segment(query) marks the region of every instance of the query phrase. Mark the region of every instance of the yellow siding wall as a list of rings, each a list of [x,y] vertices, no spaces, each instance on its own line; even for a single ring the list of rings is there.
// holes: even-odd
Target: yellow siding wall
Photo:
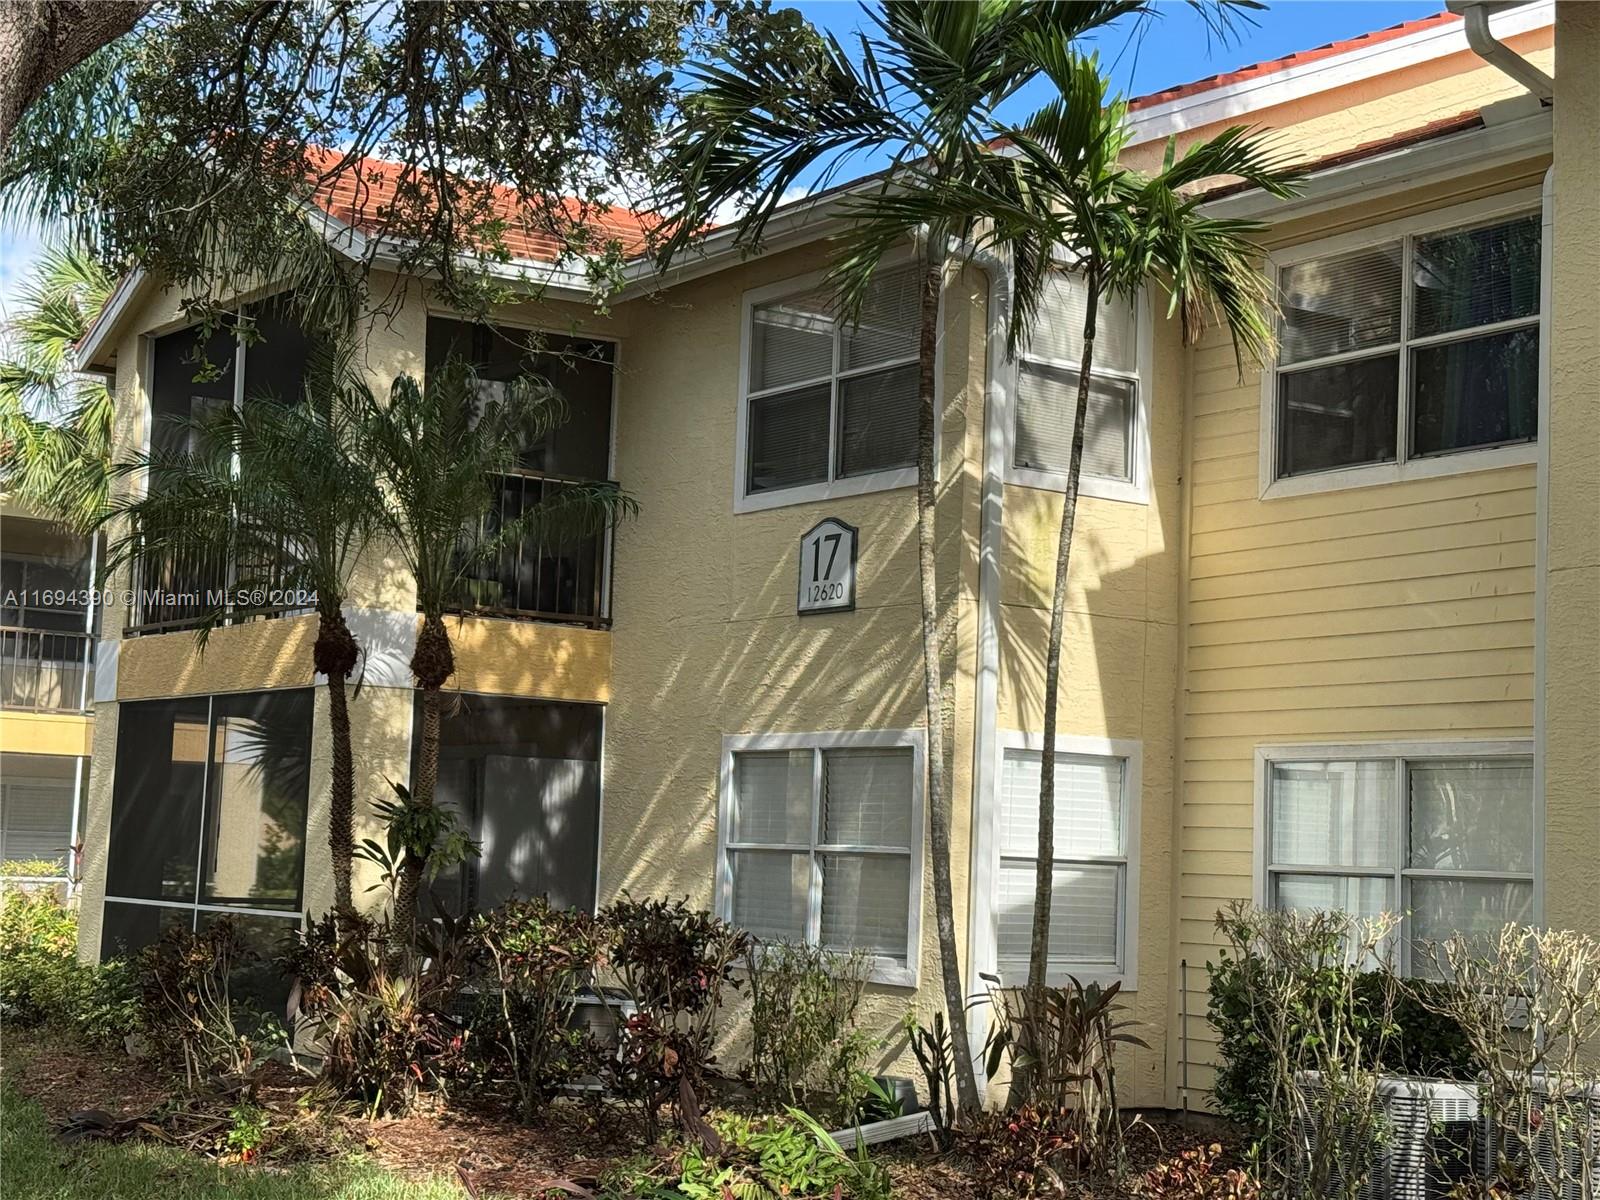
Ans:
[[[1187,593],[1174,959],[1189,962],[1190,1086],[1209,1088],[1216,1038],[1205,1018],[1205,964],[1216,953],[1212,922],[1218,907],[1253,895],[1254,751],[1261,745],[1531,736],[1533,730],[1535,467],[1528,465],[1315,494],[1259,500],[1261,373],[1251,368],[1240,380],[1231,346],[1213,330],[1189,355],[1191,464],[1187,491]],[[1536,162],[1420,194],[1406,194],[1273,230],[1271,246],[1287,246],[1539,182],[1545,163]],[[1175,1009],[1169,1050],[1176,1069],[1184,1048]]]
[[[1600,285],[1600,9],[1600,5],[1565,2],[1558,5],[1558,68],[1555,113],[1555,228],[1546,618],[1546,916],[1550,923],[1600,934],[1600,640]]]

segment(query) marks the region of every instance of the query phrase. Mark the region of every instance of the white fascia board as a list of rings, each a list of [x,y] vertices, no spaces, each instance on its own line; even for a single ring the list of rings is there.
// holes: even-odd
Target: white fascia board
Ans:
[[[1323,91],[1405,69],[1410,66],[1470,50],[1462,22],[1453,22],[1373,45],[1355,47],[1349,51],[1178,98],[1130,113],[1131,146],[1164,139],[1170,135],[1214,124]],[[1553,24],[1555,0],[1541,0],[1495,13],[1490,19],[1492,33],[1501,40]]]
[[[1525,118],[1446,135],[1314,172],[1306,178],[1300,195],[1282,200],[1257,189],[1238,192],[1201,204],[1206,216],[1277,221],[1307,216],[1357,199],[1368,199],[1473,171],[1481,171],[1551,151],[1553,128],[1552,110],[1546,109]]]

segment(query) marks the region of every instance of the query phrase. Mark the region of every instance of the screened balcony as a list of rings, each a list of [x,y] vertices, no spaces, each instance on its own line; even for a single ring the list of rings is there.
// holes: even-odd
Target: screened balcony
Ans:
[[[95,591],[96,551],[88,541],[68,535],[47,521],[9,514],[4,519],[4,554],[0,561],[0,706],[12,710],[47,713],[88,712],[93,699],[93,648],[98,619]]]

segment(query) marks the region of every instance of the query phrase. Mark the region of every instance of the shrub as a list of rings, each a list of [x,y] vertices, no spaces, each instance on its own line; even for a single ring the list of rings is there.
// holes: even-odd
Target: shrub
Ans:
[[[0,878],[15,879],[66,879],[66,869],[60,859],[26,859],[0,861]]]
[[[808,945],[777,941],[753,945],[747,955],[753,1038],[748,1074],[759,1099],[774,1109],[796,1105],[835,1122],[852,1120],[871,1083],[865,1063],[875,1043],[853,1024],[864,991],[871,957],[860,950],[847,955]]]
[[[975,1165],[978,1175],[995,1191],[1030,1197],[1043,1189],[1059,1194],[1065,1191],[1063,1173],[1069,1162],[1076,1159],[1082,1146],[1069,1118],[1063,1113],[1025,1103],[1009,1112],[983,1112],[960,1135],[958,1144]]]
[[[1136,1023],[1121,1018],[1120,983],[1105,987],[1070,977],[1067,986],[1004,991],[998,1009],[1002,1019],[1002,1037],[1011,1054],[1014,1072],[1027,1080],[1028,1097],[1070,1135],[1069,1144],[1080,1170],[1121,1172],[1125,1156],[1115,1074],[1115,1052],[1119,1045],[1149,1046],[1131,1030]]]
[[[1250,1172],[1240,1167],[1223,1168],[1220,1163],[1222,1146],[1214,1144],[1188,1149],[1156,1165],[1135,1182],[1134,1193],[1149,1200],[1258,1200],[1262,1193],[1259,1184]]]
[[[451,1011],[465,979],[468,951],[464,922],[440,921],[419,929],[419,949],[393,950],[387,925],[364,918],[339,918],[331,914],[292,935],[281,963],[296,982],[292,994],[292,1015],[322,1047],[323,1077],[338,1094],[360,1101],[369,1114],[405,1112],[423,1089],[442,1088],[465,1061],[467,1031]]]
[[[615,1169],[601,1183],[604,1200],[631,1200],[643,1196],[692,1200],[776,1200],[781,1197],[831,1197],[843,1200],[888,1200],[891,1191],[886,1170],[869,1160],[864,1146],[853,1157],[842,1150],[814,1119],[796,1109],[786,1115],[751,1118],[724,1112],[710,1117],[705,1137],[688,1141],[663,1157],[635,1159]]]
[[[7,888],[0,898],[0,1004],[4,1004],[6,1019],[21,1024],[36,1024],[59,1010],[60,1001],[68,989],[68,978],[76,973],[77,914],[63,905],[54,888],[29,891]]]
[[[234,973],[249,966],[257,957],[245,944],[232,918],[223,916],[197,931],[171,927],[137,958],[143,1021],[155,1045],[179,1050],[190,1085],[213,1073],[243,1073],[249,1071],[262,1049],[280,1034],[275,1021],[232,996]]]
[[[578,989],[590,983],[606,949],[606,930],[594,917],[583,911],[556,909],[543,899],[528,901],[512,900],[474,922],[473,932],[486,953],[498,990],[497,1013],[490,1014],[492,1069],[503,1070],[515,1084],[521,1116],[531,1119],[561,1085],[572,1081],[596,1065],[595,1052],[585,1030],[573,1027],[573,1016]]]
[[[713,1068],[715,1022],[725,988],[738,986],[732,972],[749,948],[749,935],[705,911],[690,908],[685,901],[623,899],[601,912],[600,921],[616,932],[610,962],[613,978],[637,1009],[622,1026],[619,1053],[610,1070],[617,1091],[634,1099],[643,1110],[647,1131],[654,1137],[657,1113],[662,1103],[672,1103],[686,1123],[693,1124],[708,1072]]]

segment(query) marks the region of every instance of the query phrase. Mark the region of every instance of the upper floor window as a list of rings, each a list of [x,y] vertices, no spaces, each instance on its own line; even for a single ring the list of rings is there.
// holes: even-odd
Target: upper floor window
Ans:
[[[725,738],[720,836],[722,847],[718,901],[720,914],[760,938],[807,943],[842,952],[863,951],[873,959],[872,979],[884,983],[915,987],[920,927],[923,746],[920,732],[869,732],[756,735]]]
[[[1274,907],[1302,910],[1340,910],[1368,918],[1384,911],[1405,914],[1398,951],[1401,966],[1414,973],[1427,974],[1433,947],[1457,934],[1491,936],[1509,922],[1529,923],[1534,919],[1535,837],[1532,758],[1508,745],[1439,744],[1386,747],[1304,747],[1262,753],[1265,812],[1265,902]]]
[[[1277,280],[1280,306],[1279,357],[1271,378],[1274,439],[1270,447],[1273,480],[1366,468],[1384,468],[1372,481],[1436,472],[1411,465],[1463,452],[1524,445],[1537,439],[1541,286],[1541,217],[1535,212],[1473,223],[1407,227],[1357,246],[1280,258]]]
[[[1010,466],[1014,481],[1063,488],[1069,464],[1082,356],[1087,293],[1082,276],[1061,270],[1048,283],[1030,341],[1020,356]],[[1140,336],[1138,302],[1108,294],[1098,301],[1080,485],[1083,494],[1119,499],[1143,499],[1146,467],[1141,458]]]
[[[761,289],[746,296],[738,489],[740,508],[757,508],[914,484],[918,425],[919,269],[914,262],[881,271],[869,288],[858,321],[851,325],[838,319],[830,296],[810,281]]]

